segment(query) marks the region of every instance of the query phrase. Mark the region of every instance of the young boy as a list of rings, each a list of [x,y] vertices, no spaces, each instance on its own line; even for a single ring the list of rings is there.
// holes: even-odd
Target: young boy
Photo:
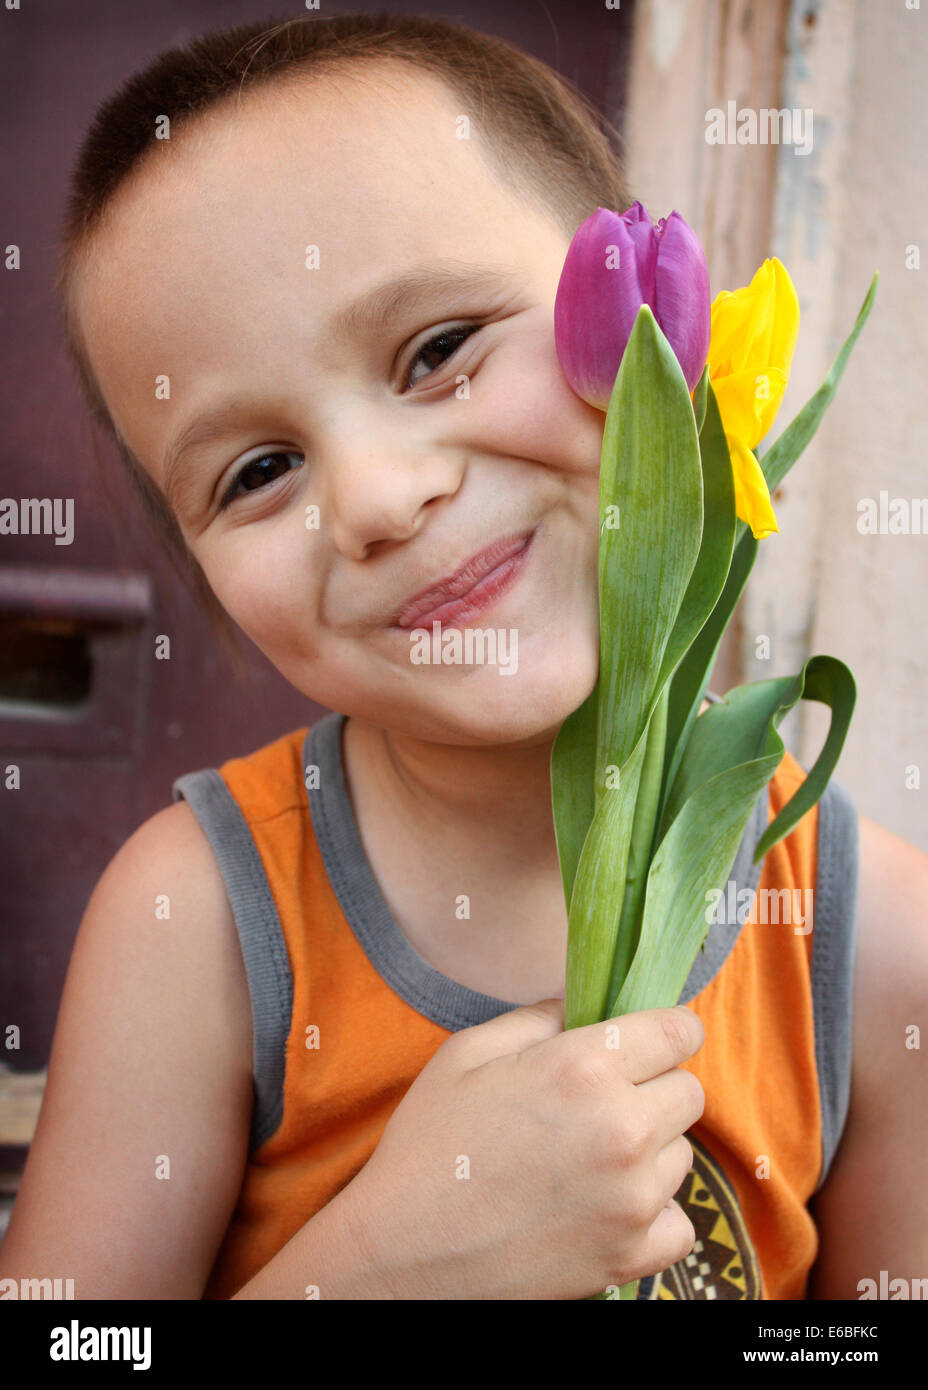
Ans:
[[[762,882],[832,892],[833,920],[816,905],[815,932],[750,923],[707,954],[681,1007],[623,1017],[620,1049],[607,1046],[607,1024],[562,1031],[567,924],[551,815],[549,755],[557,730],[597,681],[598,470],[604,417],[568,389],[553,349],[553,300],[572,232],[597,205],[630,203],[582,108],[537,64],[493,41],[436,23],[350,16],[208,37],[185,55],[168,55],[102,112],[76,177],[64,280],[72,339],[91,398],[227,613],[297,688],[337,714],[174,787],[175,802],[138,828],[101,877],[80,926],[64,992],[43,1108],[0,1261],[0,1275],[68,1274],[79,1298],[578,1298],[641,1277],[643,1297],[858,1298],[861,1279],[924,1273],[928,1220],[919,1192],[928,1125],[926,1067],[905,1040],[926,999],[928,952],[919,906],[928,892],[928,860],[895,836],[862,818],[855,964],[852,823],[844,819],[846,882],[823,886],[824,824],[841,826],[836,793],[766,857]],[[409,633],[434,622],[517,633],[517,665],[414,663]],[[774,811],[804,775],[787,757],[769,790]],[[849,1029],[853,964],[853,1052],[831,1055]]]

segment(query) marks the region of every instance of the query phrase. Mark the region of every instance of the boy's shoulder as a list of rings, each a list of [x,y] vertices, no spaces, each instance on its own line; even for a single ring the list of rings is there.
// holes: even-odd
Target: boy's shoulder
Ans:
[[[919,1031],[928,985],[928,855],[876,822],[859,816],[860,845],[852,1029],[852,1079],[847,1123],[828,1178],[812,1207],[822,1243],[814,1278],[814,1298],[860,1298],[858,1280],[879,1276],[880,1269],[905,1276],[928,1247],[928,1207],[917,1199],[924,1182],[924,1154],[928,1147],[928,1071],[922,1063]]]
[[[231,941],[234,937],[234,920],[224,881],[212,847],[191,807],[184,800],[178,800],[156,812],[137,827],[111,859],[99,881],[98,888],[106,882],[117,891],[133,892],[133,887],[146,882],[167,884],[181,879],[198,906],[202,920],[211,924],[221,938]]]
[[[908,1024],[918,1023],[928,992],[928,854],[869,818],[859,816],[860,854],[858,901],[858,994],[869,1021],[880,1034],[887,1034],[886,1018],[908,1009]],[[893,1044],[905,1047],[905,1035],[893,1038]],[[878,1049],[878,1038],[870,1037],[870,1049]]]
[[[74,939],[58,1017],[41,1111],[3,1249],[5,1274],[48,1267],[62,1256],[84,1297],[200,1298],[215,1252],[217,1233],[229,1224],[241,1181],[252,1101],[252,1025],[247,982],[225,889],[209,845],[189,807],[175,803],[147,818],[119,847],[96,882]],[[172,1151],[194,1156],[203,1182],[182,1184],[167,1207],[152,1183],[139,1182],[139,1152],[160,1153],[169,1132]],[[132,1211],[132,1221],[113,1224],[112,1213]],[[101,1253],[101,1231],[106,1232],[105,1257]]]
[[[250,1009],[242,1010],[242,1002],[248,1000],[248,986],[233,909],[225,878],[212,845],[192,808],[181,799],[154,813],[133,832],[110,861],[95,888],[93,898],[102,899],[102,910],[88,911],[80,928],[118,940],[126,923],[136,920],[146,911],[165,925],[186,923],[190,929],[171,934],[175,968],[212,981],[210,1013],[221,1017],[229,1039],[227,1062],[232,1069],[244,1065],[250,1074],[253,1041]]]

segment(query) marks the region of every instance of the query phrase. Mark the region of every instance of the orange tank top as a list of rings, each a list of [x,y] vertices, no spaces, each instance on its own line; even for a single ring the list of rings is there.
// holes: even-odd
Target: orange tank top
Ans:
[[[341,735],[346,716],[334,712],[247,755],[176,779],[172,799],[186,798],[211,843],[228,890],[247,972],[254,1028],[254,1101],[248,1161],[236,1208],[203,1293],[205,1299],[229,1299],[367,1163],[395,1106],[435,1051],[453,1032],[485,1021],[517,1005],[475,991],[439,973],[406,941],[391,915],[367,860],[345,783]],[[707,1097],[703,1117],[688,1133],[695,1163],[676,1196],[696,1228],[694,1251],[669,1269],[640,1281],[639,1299],[804,1299],[818,1236],[806,1203],[825,1179],[844,1126],[849,1099],[851,1009],[857,864],[857,818],[847,792],[833,780],[815,808],[755,867],[752,852],[765,827],[805,777],[789,752],[757,802],[714,916],[680,999],[701,1016],[706,1042],[684,1065],[698,1076]]]

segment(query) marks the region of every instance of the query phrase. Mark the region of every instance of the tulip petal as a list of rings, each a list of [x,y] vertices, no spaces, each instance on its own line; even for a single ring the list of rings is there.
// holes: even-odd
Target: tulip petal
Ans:
[[[798,298],[794,285],[785,267],[777,258],[773,258],[775,308],[773,333],[769,358],[771,365],[779,368],[788,376],[798,335],[800,314]]]
[[[773,361],[772,354],[776,328],[776,275],[771,261],[768,257],[759,267],[748,286],[740,292],[743,296],[747,322],[742,347],[742,363],[744,367],[765,366]]]
[[[743,345],[747,323],[746,307],[742,291],[723,291],[716,295],[711,307],[710,317],[711,325],[709,354],[710,378],[731,374],[735,370],[743,369]]]
[[[641,203],[637,201],[621,218],[628,238],[634,252],[640,298],[638,305],[646,303],[656,315],[656,285],[655,281],[658,250],[658,238],[650,217]]]
[[[620,215],[626,222],[629,226],[639,223],[643,223],[649,227],[653,224],[650,216],[640,200],[635,200],[631,207]]]
[[[600,208],[583,222],[571,241],[558,286],[554,312],[555,344],[560,365],[572,389],[585,401],[603,411],[607,409],[618,368],[643,298],[642,275],[646,291],[653,279],[653,229],[636,218],[631,224],[611,211]],[[612,245],[618,249],[618,255],[607,250]],[[640,261],[638,247],[643,247]]]
[[[751,369],[759,372],[774,366],[788,376],[798,333],[799,307],[795,289],[786,269],[776,257],[763,262],[748,285],[737,290],[720,292],[711,306],[711,333],[708,357],[711,378]]]
[[[764,438],[779,410],[787,385],[788,373],[777,367],[769,366],[755,374],[755,410],[760,432],[756,439],[749,443],[751,450]]]
[[[779,530],[763,471],[753,453],[735,436],[726,435],[733,469],[736,515],[749,526],[755,539],[761,539]]]
[[[774,275],[769,261],[765,261],[755,274],[750,284],[733,291],[721,291],[711,307],[710,375],[731,373],[746,370],[758,363],[767,364],[773,336]]]
[[[696,387],[706,362],[711,324],[708,268],[698,239],[676,210],[655,227],[643,205],[637,201],[621,216],[601,207],[581,224],[571,241],[558,286],[554,311],[555,345],[560,365],[571,388],[585,401],[603,411],[607,411],[618,369],[639,309],[646,303],[675,353],[690,392]]]
[[[782,372],[771,368],[763,370],[753,368],[712,379],[712,384],[717,400],[725,432],[739,438],[752,450],[766,434],[779,408],[786,387],[786,378]]]
[[[708,269],[702,248],[694,232],[677,212],[673,211],[658,227],[655,289],[656,293],[655,317],[678,358],[689,390],[694,390],[705,366],[710,340],[710,293]]]

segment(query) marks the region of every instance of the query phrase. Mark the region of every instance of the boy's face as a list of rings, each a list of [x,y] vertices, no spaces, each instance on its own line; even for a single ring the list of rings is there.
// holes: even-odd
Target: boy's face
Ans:
[[[293,685],[320,703],[412,737],[466,745],[543,742],[591,690],[598,673],[598,478],[603,416],[572,393],[559,368],[553,337],[553,304],[570,237],[501,184],[481,156],[477,134],[462,139],[459,101],[439,82],[391,64],[250,95],[164,144],[119,196],[82,274],[77,303],[91,362],[118,430],[172,502],[183,533],[224,608]],[[413,662],[410,628],[396,625],[400,609],[496,540],[531,533],[533,538],[513,584],[484,610],[442,622],[498,634],[497,659],[451,664]],[[395,306],[382,324],[335,325],[338,316],[386,281],[437,261],[491,273],[491,284],[432,289],[416,303]],[[220,430],[169,464],[182,432],[217,410]],[[316,269],[306,263],[311,246],[319,247]]]

